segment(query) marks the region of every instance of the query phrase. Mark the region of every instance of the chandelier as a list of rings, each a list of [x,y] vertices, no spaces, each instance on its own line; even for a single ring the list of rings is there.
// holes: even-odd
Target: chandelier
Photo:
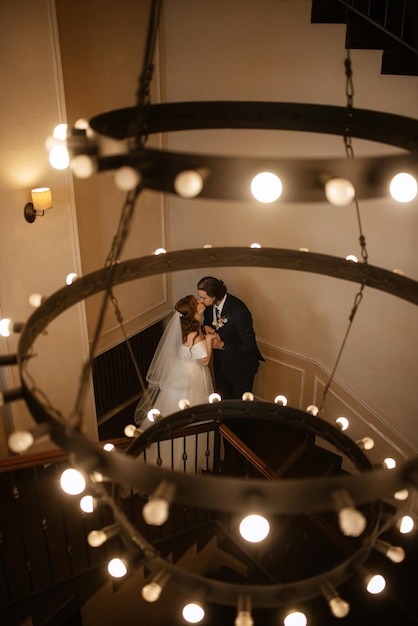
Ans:
[[[69,454],[73,466],[80,471],[90,492],[112,510],[114,522],[111,528],[103,529],[99,541],[121,534],[136,564],[144,565],[154,575],[143,596],[154,602],[171,581],[211,603],[237,607],[236,626],[252,626],[251,608],[283,608],[299,616],[298,606],[321,595],[326,599],[335,617],[344,617],[350,608],[336,590],[353,575],[371,579],[365,566],[372,550],[382,550],[395,561],[402,559],[399,552],[380,538],[411,506],[412,492],[418,488],[418,459],[412,459],[391,470],[374,468],[359,445],[320,417],[320,412],[284,406],[283,402],[257,402],[250,394],[241,400],[215,402],[195,407],[187,407],[158,421],[144,432],[134,428],[133,441],[124,452],[108,452],[82,435],[81,410],[66,420],[45,403],[25,371],[35,340],[53,320],[75,304],[103,291],[104,303],[111,299],[114,286],[151,276],[197,268],[240,267],[284,269],[325,275],[358,284],[360,299],[365,287],[376,289],[416,305],[418,301],[418,282],[369,263],[364,236],[360,228],[361,263],[304,250],[228,247],[183,250],[119,261],[137,198],[145,188],[189,198],[203,197],[218,200],[247,200],[258,193],[253,179],[262,172],[272,176],[272,195],[259,201],[318,202],[325,198],[339,206],[359,200],[384,196],[398,174],[410,177],[417,170],[418,122],[409,118],[353,108],[350,95],[347,108],[312,104],[261,102],[190,102],[152,105],[149,101],[149,83],[161,2],[155,1],[152,6],[144,68],[140,78],[137,106],[101,114],[91,119],[87,128],[80,125],[70,130],[64,142],[73,175],[84,178],[106,171],[115,171],[115,183],[128,194],[116,240],[104,267],[80,278],[43,300],[25,324],[16,324],[14,330],[21,332],[17,354],[0,357],[0,365],[18,365],[21,387],[2,393],[4,403],[23,398],[37,424],[34,431],[14,434],[14,451],[25,451],[30,443],[45,435]],[[119,487],[129,487],[145,494],[154,508],[143,514],[151,525],[162,524],[172,503],[240,515],[245,511],[265,518],[309,513],[315,519],[324,512],[333,512],[339,518],[341,559],[330,568],[305,579],[272,585],[231,584],[191,573],[165,559],[127,517],[120,506]],[[180,473],[137,463],[139,455],[158,438],[189,425],[210,422],[222,430],[225,420],[258,419],[295,428],[324,440],[354,464],[353,474],[286,481],[257,480]],[[219,156],[162,151],[145,146],[149,134],[212,128],[277,129],[317,132],[344,136],[348,159],[286,159]],[[384,157],[352,158],[351,137],[373,140],[403,149],[407,152]],[[101,135],[120,141],[123,147],[112,155],[100,153]],[[392,516],[382,515],[383,502],[395,500],[396,508]],[[90,366],[86,363],[79,392],[80,403]],[[348,85],[351,80],[349,63],[345,64]],[[99,317],[94,340],[99,336],[101,324]]]

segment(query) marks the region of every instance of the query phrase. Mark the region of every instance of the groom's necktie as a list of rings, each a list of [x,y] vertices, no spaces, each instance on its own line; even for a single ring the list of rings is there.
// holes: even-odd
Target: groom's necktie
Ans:
[[[217,320],[219,320],[221,316],[221,312],[218,306],[215,306],[216,316]]]

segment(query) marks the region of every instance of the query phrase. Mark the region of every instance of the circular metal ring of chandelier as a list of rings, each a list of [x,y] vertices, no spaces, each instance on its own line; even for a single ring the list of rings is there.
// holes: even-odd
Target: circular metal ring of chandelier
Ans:
[[[123,154],[97,156],[99,172],[128,165],[137,168],[141,174],[143,187],[175,194],[174,179],[183,171],[195,170],[202,173],[203,187],[197,197],[243,201],[252,200],[248,182],[259,171],[274,171],[285,183],[281,197],[281,201],[317,202],[324,201],[324,181],[333,177],[348,179],[353,185],[358,199],[388,196],[390,178],[402,171],[418,172],[418,121],[408,117],[362,109],[353,109],[349,117],[346,107],[297,103],[215,101],[211,102],[186,102],[150,105],[145,107],[130,107],[100,114],[90,120],[90,127],[99,134],[120,140],[154,133],[214,129],[254,129],[285,130],[355,137],[398,147],[407,152],[388,156],[310,159],[282,158],[232,157],[164,151],[142,147]],[[79,153],[75,142],[74,152]]]
[[[169,481],[176,473],[177,492],[176,501],[196,505],[198,494],[206,493],[205,505],[212,504],[214,510],[239,510],[253,492],[266,512],[285,512],[301,513],[306,511],[307,502],[316,510],[333,510],[333,491],[344,488],[352,495],[354,504],[373,503],[406,487],[417,486],[417,459],[411,460],[391,471],[383,470],[363,471],[357,475],[314,478],[305,480],[279,481],[242,480],[222,477],[222,490],[218,489],[217,477],[184,475],[143,464],[138,472],[138,460],[129,454],[107,453],[96,443],[86,439],[80,432],[59,421],[30,388],[25,379],[24,366],[35,339],[53,319],[72,306],[84,299],[118,284],[162,273],[208,267],[243,266],[281,268],[318,273],[364,284],[418,304],[417,282],[386,270],[313,253],[276,249],[213,248],[179,251],[157,256],[153,255],[118,263],[84,276],[47,298],[31,316],[23,328],[18,347],[18,363],[23,396],[35,420],[50,425],[52,440],[63,449],[69,452],[76,463],[87,472],[98,471],[117,485],[128,485],[151,493],[165,476]],[[350,577],[353,564],[364,562],[373,546],[373,535],[334,569],[308,579],[277,585],[236,585],[208,579],[185,571],[174,564],[167,563],[122,514],[118,521],[126,534],[140,551],[142,561],[152,572],[166,568],[180,584],[192,590],[200,589],[204,585],[208,600],[216,603],[234,605],[238,594],[250,594],[254,606],[278,606],[290,600],[304,601],[319,595],[319,586],[327,581],[337,586]],[[192,420],[227,409],[228,403],[222,401],[218,407],[202,405],[168,418],[167,424],[188,418]],[[281,419],[295,418],[302,422],[321,424],[303,412],[288,408],[274,406],[274,413]],[[256,403],[253,410],[263,410],[263,403]],[[246,411],[252,403],[239,403]],[[364,460],[362,453],[357,460]]]

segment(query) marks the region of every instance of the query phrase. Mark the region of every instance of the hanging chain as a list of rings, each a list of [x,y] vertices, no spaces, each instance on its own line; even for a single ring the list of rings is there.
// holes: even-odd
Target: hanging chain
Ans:
[[[344,134],[344,142],[347,159],[354,159],[354,152],[352,142],[351,129],[354,112],[353,104],[354,100],[354,92],[353,75],[350,54],[350,48],[348,47],[345,61],[344,61],[346,81],[346,97],[347,119]],[[349,323],[338,354],[337,358],[330,376],[324,390],[319,408],[319,414],[320,416],[324,408],[327,395],[334,378],[339,363],[350,331],[359,306],[363,297],[363,293],[366,282],[364,276],[360,289],[355,296],[354,303],[349,316]],[[362,228],[359,205],[356,193],[354,199],[359,232],[359,240],[362,260],[364,264],[364,272],[367,273],[368,256],[365,237],[363,233]]]

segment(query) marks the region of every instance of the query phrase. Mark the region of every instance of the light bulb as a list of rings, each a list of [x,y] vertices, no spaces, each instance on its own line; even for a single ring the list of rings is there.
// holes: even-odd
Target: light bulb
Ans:
[[[193,198],[200,194],[202,190],[204,182],[203,176],[198,171],[192,170],[185,170],[176,175],[174,182],[174,189],[178,195],[184,198]]]
[[[29,296],[29,303],[32,307],[37,308],[41,305],[44,299],[44,298],[41,294],[37,293],[34,293]]]
[[[106,542],[107,538],[106,533],[102,530],[93,530],[88,534],[87,538],[88,544],[92,547],[98,547],[102,545]]]
[[[160,596],[162,591],[162,587],[158,582],[152,581],[152,582],[144,586],[141,591],[142,596],[145,601],[150,602],[154,602],[158,600]]]
[[[282,184],[280,178],[272,172],[261,172],[252,179],[251,186],[251,192],[255,199],[263,203],[270,203],[276,201],[280,196],[282,192]]]
[[[208,400],[210,404],[221,401],[221,395],[218,393],[213,393],[209,395]]]
[[[110,452],[114,450],[115,450],[115,445],[113,443],[109,442],[103,445],[103,449],[106,451]]]
[[[190,401],[187,399],[181,399],[178,403],[180,410],[183,410],[188,408],[192,405],[190,405]]]
[[[11,450],[16,453],[21,453],[26,451],[32,446],[34,442],[34,438],[32,433],[28,430],[20,430],[12,433],[11,434],[8,439],[8,445]]]
[[[77,273],[71,272],[66,277],[65,281],[67,285],[71,285],[78,277]]]
[[[121,578],[127,574],[127,568],[125,563],[122,559],[118,558],[114,558],[109,561],[108,566],[108,571],[111,576],[117,578]]]
[[[162,248],[158,248],[154,251],[154,255],[166,254],[166,249],[161,247]]]
[[[123,166],[118,169],[115,174],[114,179],[115,184],[118,189],[124,191],[129,191],[135,189],[141,181],[141,177],[139,172],[135,168],[128,166]]]
[[[358,261],[358,259],[355,255],[349,254],[351,255],[347,255],[346,258],[347,261],[351,261],[355,263],[359,262]]]
[[[407,173],[399,173],[393,177],[390,184],[390,193],[393,199],[397,200],[398,202],[405,203],[409,202],[415,199],[417,192],[418,188],[416,179],[411,175]]]
[[[401,534],[406,534],[412,531],[414,527],[414,521],[412,517],[407,515],[403,516],[402,516],[398,523],[398,527]]]
[[[408,499],[409,495],[409,490],[407,489],[403,489],[394,493],[394,497],[396,500],[403,501]]]
[[[74,128],[82,130],[87,130],[89,127],[89,121],[83,118],[80,118],[76,120],[74,124]]]
[[[260,542],[266,538],[270,531],[270,525],[267,519],[260,515],[256,514],[252,514],[245,517],[240,523],[239,528],[241,536],[247,541],[252,543],[256,543]]]
[[[366,587],[367,591],[371,594],[377,594],[381,593],[384,589],[386,585],[386,579],[381,575],[377,574],[375,575],[371,575],[367,580]]]
[[[319,408],[315,405],[309,405],[306,410],[306,412],[307,412],[313,415],[313,416],[317,416],[319,412]]]
[[[325,195],[330,204],[339,207],[346,206],[351,203],[355,195],[355,190],[353,184],[349,180],[335,177],[328,180],[325,184]]]
[[[358,510],[350,506],[346,506],[339,510],[338,519],[340,528],[344,535],[349,536],[357,537],[365,530],[367,522],[365,516]]]
[[[142,510],[142,514],[144,519],[147,524],[151,525],[160,526],[164,524],[167,520],[169,515],[169,505],[168,501],[164,498],[151,496],[148,502],[144,506]]]
[[[70,167],[72,172],[76,178],[83,179],[91,178],[90,177],[97,172],[97,161],[90,156],[85,154],[80,154],[73,157],[70,162]]]
[[[161,415],[159,410],[154,408],[152,409],[150,409],[147,413],[147,419],[151,422],[153,423],[157,421],[158,417]]]
[[[254,401],[254,395],[250,392],[244,392],[242,396],[242,400],[245,401]]]
[[[405,552],[403,548],[399,546],[389,546],[385,554],[391,561],[395,563],[399,563],[403,561],[405,558]]]
[[[336,421],[337,425],[341,428],[342,431],[348,430],[347,429],[349,425],[349,420],[346,418],[341,416],[336,419]]]
[[[86,484],[85,480],[83,476],[79,471],[75,469],[69,468],[64,471],[61,476],[60,483],[62,488],[65,493],[72,495],[77,495],[81,493],[85,490]]]
[[[83,512],[88,513],[92,513],[94,510],[94,500],[93,496],[89,495],[88,495],[81,497],[80,503],[80,507]]]
[[[292,610],[286,616],[284,620],[284,626],[306,626],[307,622],[306,616],[303,612]]]
[[[183,617],[187,622],[192,623],[196,623],[201,622],[205,615],[205,612],[203,608],[200,604],[194,603],[189,603],[183,607],[182,613]]]
[[[256,249],[260,249],[261,247],[262,246],[258,243],[252,243],[250,246],[250,248]]]
[[[130,438],[134,437],[137,433],[137,429],[135,425],[131,424],[127,424],[124,428],[124,432],[125,436]]]
[[[396,460],[391,457],[388,457],[384,459],[383,464],[387,469],[394,469],[396,466]]]
[[[6,337],[10,336],[11,329],[12,327],[12,323],[10,319],[8,318],[4,318],[0,320],[0,335],[4,337]]]
[[[61,123],[54,127],[53,132],[53,137],[58,140],[65,141],[67,137],[67,131],[68,127],[66,123]]]
[[[288,402],[287,397],[283,395],[277,395],[274,399],[274,403],[277,404],[284,406],[286,406]]]
[[[374,445],[374,440],[370,437],[367,436],[356,442],[359,447],[364,450],[369,450],[373,449]]]
[[[341,618],[347,616],[350,610],[350,604],[345,601],[339,596],[336,596],[329,600],[329,606],[332,613],[334,617]]]
[[[254,622],[250,612],[245,610],[241,610],[243,611],[239,611],[235,620],[234,626],[253,626]]]
[[[69,166],[70,160],[69,154],[66,146],[62,145],[55,145],[51,150],[49,154],[49,161],[51,165],[54,169],[60,170],[64,170]]]

